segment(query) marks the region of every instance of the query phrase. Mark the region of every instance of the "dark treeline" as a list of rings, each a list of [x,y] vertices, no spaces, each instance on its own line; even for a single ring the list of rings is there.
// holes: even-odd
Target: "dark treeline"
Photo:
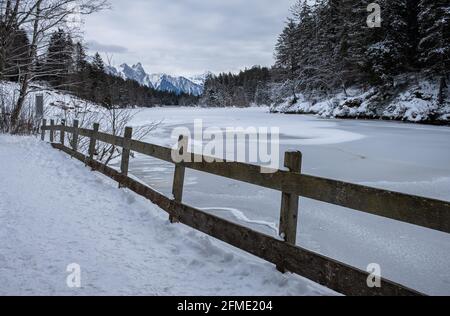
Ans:
[[[203,96],[200,101],[203,104],[220,107],[233,106],[245,107],[251,104],[270,104],[270,96],[267,87],[268,84],[271,80],[271,73],[269,69],[256,66],[252,68],[242,71],[238,74],[224,73],[220,74],[217,76],[211,75],[206,79]]]
[[[30,44],[29,40],[25,31],[14,26],[7,28],[4,22],[0,20],[0,73],[2,78],[8,80],[15,81],[19,80],[19,74],[25,72],[27,63],[29,63],[28,58],[28,48]],[[4,32],[10,32],[10,36],[5,36]]]
[[[106,107],[119,107],[136,106],[149,107],[159,105],[192,105],[197,103],[198,98],[193,96],[183,94],[179,95],[173,93],[158,91],[154,89],[142,86],[135,81],[123,79],[106,73],[106,65],[98,53],[92,58],[88,57],[83,46],[80,42],[74,42],[71,36],[61,28],[52,34],[46,49],[38,60],[36,67],[39,76],[35,76],[37,81],[46,81],[53,88],[69,92],[79,97],[102,105]],[[7,53],[16,57],[2,59],[8,61],[8,65],[0,65],[5,69],[6,79],[16,82],[20,81],[21,65],[27,65],[22,61],[17,61],[25,56],[29,45],[25,32],[17,29],[17,34],[14,38],[13,45],[9,45],[10,49]]]

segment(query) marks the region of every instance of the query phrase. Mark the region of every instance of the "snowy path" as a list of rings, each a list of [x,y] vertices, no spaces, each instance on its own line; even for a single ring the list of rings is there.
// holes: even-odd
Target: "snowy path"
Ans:
[[[271,265],[184,226],[169,224],[166,214],[144,199],[126,190],[118,190],[116,184],[105,177],[95,173],[69,157],[32,138],[0,136],[0,295],[58,295],[121,295],[126,294],[149,295],[303,295],[332,294],[334,293],[296,275],[282,275]],[[66,286],[66,267],[72,263],[80,264],[82,288],[71,289]]]

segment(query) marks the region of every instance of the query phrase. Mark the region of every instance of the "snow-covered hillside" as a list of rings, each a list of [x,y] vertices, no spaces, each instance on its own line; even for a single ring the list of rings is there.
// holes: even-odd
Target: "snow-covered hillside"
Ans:
[[[301,94],[298,95],[298,101],[294,103],[292,97],[288,97],[273,105],[271,109],[272,112],[308,114],[316,114],[323,117],[342,118],[380,118],[390,120],[397,120],[413,122],[430,122],[450,124],[450,99],[445,100],[443,105],[438,104],[438,96],[439,86],[437,82],[426,80],[422,80],[417,82],[412,80],[407,83],[400,84],[391,91],[387,91],[382,92],[376,88],[364,89],[355,88],[347,90],[347,96],[342,92],[330,98],[322,99],[307,98]],[[446,95],[450,97],[450,85],[449,90]]]
[[[68,115],[74,115],[81,114],[85,112],[102,112],[106,110],[99,105],[79,98],[73,95],[47,87],[44,83],[39,84],[33,84],[25,100],[23,112],[28,113],[33,117],[35,113],[35,99],[36,95],[42,95],[44,98],[44,117],[47,119],[62,119],[67,118]],[[2,81],[0,84],[0,99],[7,107],[16,102],[19,95],[19,85],[16,83]]]
[[[334,295],[331,291],[298,276],[278,273],[274,266],[182,225],[174,225],[169,223],[167,214],[143,198],[125,189],[118,189],[116,183],[101,175],[93,172],[68,156],[31,137],[15,137],[0,135],[0,218],[0,295]],[[66,281],[68,276],[67,267],[72,263],[79,264],[81,271],[81,288],[68,288]]]
[[[130,66],[126,63],[121,65],[118,69],[112,66],[106,68],[108,73],[126,79],[133,80],[144,86],[150,87],[160,91],[164,91],[173,92],[178,94],[185,93],[197,96],[202,94],[203,90],[204,81],[208,73],[198,76],[194,76],[192,79],[180,76],[176,77],[162,73],[156,74],[148,74],[140,63]]]

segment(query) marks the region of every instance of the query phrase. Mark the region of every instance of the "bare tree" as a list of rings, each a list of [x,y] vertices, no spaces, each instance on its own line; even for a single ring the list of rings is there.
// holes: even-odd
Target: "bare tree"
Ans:
[[[75,99],[71,99],[68,103],[61,101],[50,105],[56,107],[58,114],[52,116],[70,124],[76,119],[79,123],[79,127],[88,129],[92,129],[94,123],[100,123],[100,131],[116,136],[123,136],[125,129],[129,125],[131,121],[139,112],[135,110],[112,107],[108,108],[93,106],[87,102]],[[95,152],[96,159],[106,165],[112,162],[122,154],[122,148],[115,145],[99,142],[97,142]],[[154,130],[162,122],[152,122],[152,123],[140,126],[134,128],[133,133],[133,139],[142,140]],[[88,153],[90,139],[85,137],[80,137],[78,143],[78,150],[84,154]],[[69,133],[67,140],[72,144],[73,138]]]
[[[74,16],[82,16],[91,14],[107,7],[107,0],[0,0],[0,30],[1,34],[0,49],[0,56],[5,56],[0,65],[0,79],[4,76],[6,56],[12,41],[12,37],[16,30],[22,29],[27,32],[29,40],[24,56],[19,59],[21,72],[19,75],[19,83],[20,85],[19,96],[10,116],[10,126],[12,132],[17,132],[19,120],[29,89],[31,82],[39,79],[46,75],[45,70],[39,66],[39,58],[45,49],[51,33],[57,28],[64,28],[69,32],[75,32],[79,26],[71,22]]]

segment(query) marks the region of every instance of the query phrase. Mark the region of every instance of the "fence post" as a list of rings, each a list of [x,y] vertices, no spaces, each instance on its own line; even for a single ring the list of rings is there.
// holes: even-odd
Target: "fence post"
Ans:
[[[74,120],[73,123],[73,129],[74,127],[73,134],[72,147],[73,151],[77,151],[78,149],[78,144],[79,132],[78,128],[79,126],[79,122],[78,120]]]
[[[55,123],[53,119],[51,119],[50,122],[51,129],[50,130],[50,143],[53,143],[54,141],[55,130],[54,132]]]
[[[62,146],[65,146],[65,131],[64,129],[65,125],[65,121],[63,118],[61,121],[60,141],[60,144],[61,142]]]
[[[132,129],[131,127],[127,127],[125,128],[124,137],[124,142],[122,151],[121,166],[121,174],[125,176],[128,176],[129,164],[130,152],[132,133]],[[119,187],[122,187],[120,183],[119,182]]]
[[[45,139],[45,131],[46,123],[46,119],[44,119],[42,120],[41,133],[41,140],[44,141]]]
[[[90,139],[89,150],[89,159],[92,161],[94,158],[96,146],[96,139],[97,133],[99,130],[99,123],[94,123],[93,126],[93,133]]]
[[[185,167],[179,164],[176,164],[175,167],[172,192],[175,201],[181,203],[183,196],[183,191],[185,175]],[[178,151],[181,156],[185,155],[184,150],[187,150],[189,140],[187,136],[180,135],[178,142]],[[177,219],[172,216],[171,215],[169,219],[171,223],[177,223],[179,219]]]
[[[289,193],[282,192],[282,195],[279,230],[279,235],[288,243],[294,245],[296,244],[296,240],[298,220],[299,196]],[[299,173],[301,172],[302,162],[302,153],[298,151],[293,152],[286,152],[285,157],[284,166],[289,169],[290,172]],[[284,273],[284,267],[279,265],[277,269]]]

